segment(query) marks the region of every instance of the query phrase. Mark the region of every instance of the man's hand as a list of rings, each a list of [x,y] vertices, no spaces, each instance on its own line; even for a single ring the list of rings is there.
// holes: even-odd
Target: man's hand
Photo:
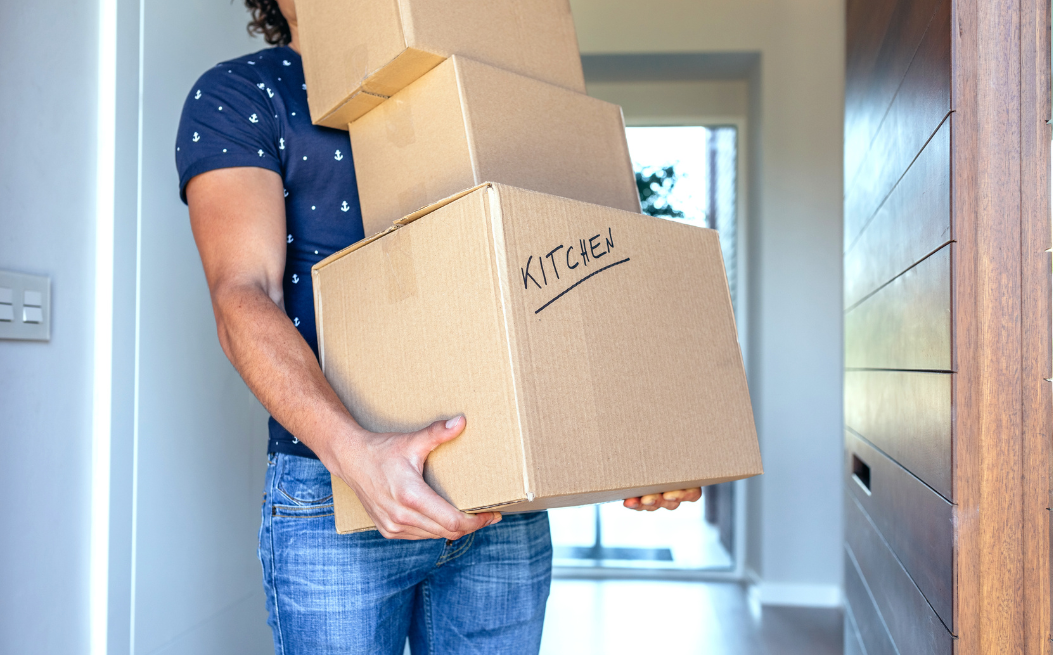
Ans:
[[[363,438],[358,439],[342,453],[335,453],[328,468],[351,486],[381,533],[385,538],[414,540],[443,538],[453,540],[500,521],[502,516],[496,511],[472,515],[461,512],[445,501],[427,485],[422,476],[425,460],[436,447],[457,437],[463,432],[466,422],[462,415],[447,421],[439,421],[422,430],[411,433],[368,434]]]
[[[695,502],[701,498],[702,492],[701,488],[673,491],[662,494],[652,494],[626,499],[623,503],[624,507],[638,511],[654,511],[663,507],[670,510],[674,510],[678,508],[681,502]]]

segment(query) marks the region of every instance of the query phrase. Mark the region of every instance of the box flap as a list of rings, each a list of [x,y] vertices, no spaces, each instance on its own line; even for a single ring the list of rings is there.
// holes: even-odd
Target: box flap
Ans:
[[[413,222],[422,217],[475,191],[484,187],[490,186],[490,182],[485,182],[479,185],[462,191],[422,208],[411,214],[395,222],[386,229],[371,236],[361,240],[331,255],[312,267],[312,271],[319,269],[355,251],[397,229]]]
[[[328,116],[330,122],[349,109],[339,109],[362,90],[363,83],[377,70],[397,58],[407,47],[397,0],[311,0],[297,3],[298,26],[312,121],[317,124]],[[345,129],[347,121],[340,117],[339,129]]]
[[[399,220],[393,223],[397,226],[404,226],[418,219],[479,189],[490,186],[491,182],[484,182],[477,185],[451,195],[439,201],[433,203],[414,212]]]

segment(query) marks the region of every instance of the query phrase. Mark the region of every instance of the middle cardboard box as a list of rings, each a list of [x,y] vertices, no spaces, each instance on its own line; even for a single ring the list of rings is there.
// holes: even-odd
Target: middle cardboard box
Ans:
[[[459,56],[453,56],[349,126],[366,236],[381,232],[396,220],[462,190],[489,181],[638,213],[641,206],[619,106]]]

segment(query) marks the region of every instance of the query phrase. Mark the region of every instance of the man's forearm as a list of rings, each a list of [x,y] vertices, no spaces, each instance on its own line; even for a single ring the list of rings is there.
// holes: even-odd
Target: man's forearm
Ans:
[[[324,377],[313,352],[282,310],[260,287],[248,284],[229,287],[216,294],[214,300],[221,344],[226,354],[254,394],[275,419],[309,447],[329,466],[335,451],[348,446],[348,435],[358,434],[361,429],[343,405]]]

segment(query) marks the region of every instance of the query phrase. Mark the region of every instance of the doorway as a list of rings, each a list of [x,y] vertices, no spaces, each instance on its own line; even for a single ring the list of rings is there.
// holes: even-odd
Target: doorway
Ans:
[[[639,513],[623,508],[620,503],[554,510],[550,511],[556,565],[566,567],[653,571],[666,570],[732,572],[737,568],[738,513],[744,486],[736,482],[706,488],[701,502],[683,505],[674,512]],[[732,124],[643,126],[627,128],[628,142],[644,213],[656,217],[718,230],[733,305],[738,309],[740,158],[740,126]]]

